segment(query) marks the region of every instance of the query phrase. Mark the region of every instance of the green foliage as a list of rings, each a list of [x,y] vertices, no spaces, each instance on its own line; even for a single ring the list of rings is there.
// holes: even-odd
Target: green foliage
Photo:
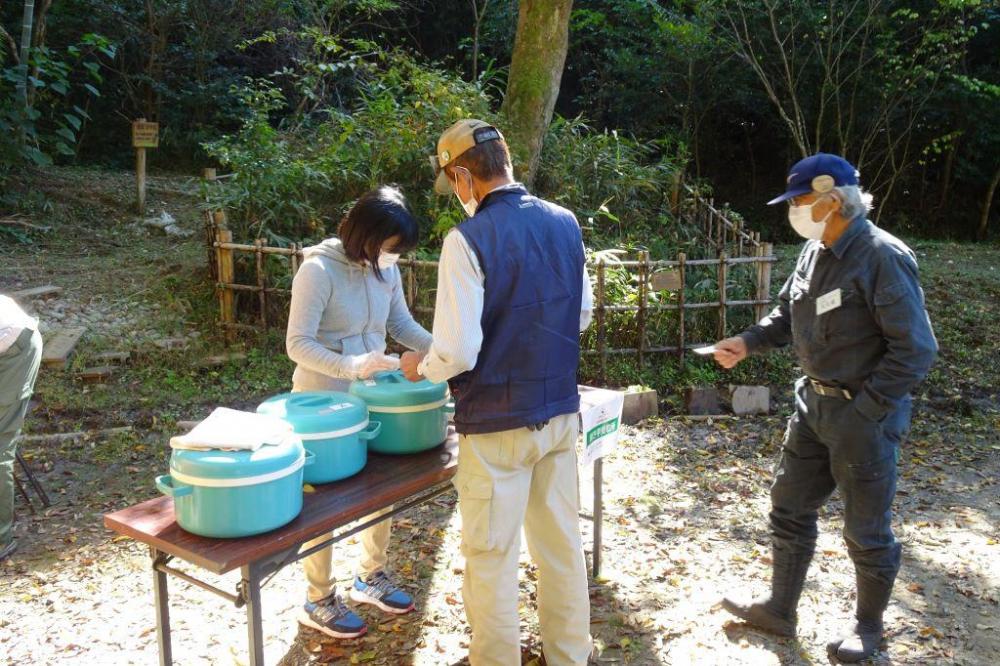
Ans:
[[[395,183],[403,189],[429,236],[438,237],[460,219],[452,202],[431,195],[432,176],[427,161],[442,130],[459,118],[473,116],[493,121],[489,100],[482,89],[442,70],[422,64],[405,52],[375,50],[363,54],[358,47],[375,48],[372,44],[347,44],[313,33],[298,36],[314,41],[311,58],[269,80],[257,79],[236,92],[246,111],[240,131],[204,145],[207,152],[238,176],[210,192],[210,205],[224,206],[241,225],[239,232],[271,233],[289,237],[317,239],[333,231],[334,224],[358,196],[381,183]],[[278,89],[277,78],[292,82],[300,111],[274,123],[279,111],[289,111],[289,96]],[[338,105],[338,101],[349,99],[351,104]]]
[[[54,159],[75,157],[77,142],[84,125],[91,118],[86,109],[92,99],[100,96],[99,86],[105,82],[101,70],[102,62],[115,58],[116,48],[107,38],[91,33],[82,36],[78,42],[60,50],[43,46],[33,49],[27,67],[9,66],[0,70],[0,180],[12,169],[24,164],[50,166]],[[26,75],[28,80],[27,100],[20,99],[15,90]]]
[[[674,184],[683,166],[683,147],[677,148],[669,141],[643,142],[620,135],[617,131],[597,131],[587,125],[579,118],[572,120],[557,117],[551,125],[544,144],[539,175],[536,181],[538,190],[556,202],[569,207],[600,235],[622,239],[628,236],[641,238],[647,230],[663,231],[660,227],[666,220],[662,217]]]

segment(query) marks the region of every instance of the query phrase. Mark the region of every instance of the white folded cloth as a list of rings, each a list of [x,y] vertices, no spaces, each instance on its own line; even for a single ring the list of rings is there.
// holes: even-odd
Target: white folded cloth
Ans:
[[[277,417],[219,407],[185,435],[175,436],[170,439],[170,446],[175,449],[209,450],[213,449],[236,450],[256,450],[266,444],[280,444],[292,435],[292,428],[290,424]]]

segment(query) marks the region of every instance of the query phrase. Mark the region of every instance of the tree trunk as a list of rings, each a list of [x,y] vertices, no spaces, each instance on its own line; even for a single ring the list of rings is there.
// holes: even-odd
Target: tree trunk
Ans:
[[[950,188],[953,177],[955,159],[961,134],[953,139],[945,161],[941,192],[937,207],[938,214],[944,210],[950,195]]]
[[[520,0],[519,17],[507,88],[501,111],[506,120],[505,132],[515,159],[515,166],[520,180],[530,185],[535,177],[544,138],[552,117],[567,53],[569,28],[572,0]]]
[[[19,65],[20,72],[18,77],[17,86],[18,99],[26,109],[28,105],[28,80],[29,68],[28,64],[32,41],[34,10],[34,0],[25,0],[23,7],[22,31],[20,48]]]
[[[52,4],[52,0],[42,0],[41,4],[35,6],[34,29],[34,34],[32,40],[32,49],[38,49],[45,46],[46,33],[47,29],[47,14]],[[28,99],[27,104],[29,107],[34,105],[35,96],[37,91],[32,86],[28,90]],[[37,63],[31,69],[30,76],[36,78],[39,76],[39,67]]]
[[[1000,167],[998,167],[994,173],[993,177],[983,202],[982,209],[982,214],[977,234],[978,240],[985,240],[987,235],[987,231],[990,211],[993,198],[997,188],[1000,183]]]
[[[480,38],[481,28],[490,0],[484,0],[481,8],[479,7],[478,0],[471,0],[474,19],[472,55],[472,66],[471,64],[472,75],[471,80],[476,81],[478,74],[478,63],[480,48]]]

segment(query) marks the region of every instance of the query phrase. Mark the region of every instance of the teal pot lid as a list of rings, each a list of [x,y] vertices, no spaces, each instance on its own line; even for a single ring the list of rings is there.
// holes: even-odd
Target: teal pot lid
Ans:
[[[344,436],[364,429],[368,422],[368,408],[363,400],[347,393],[328,391],[315,391],[282,394],[268,399],[257,407],[257,413],[279,417],[292,425],[294,431],[299,435],[326,434],[330,437]]]
[[[277,445],[265,444],[255,451],[243,450],[234,451],[173,449],[170,466],[172,472],[178,472],[185,477],[211,479],[236,479],[264,475],[283,471],[300,464],[304,455],[304,448],[300,439],[294,436],[290,436]]]
[[[436,384],[426,380],[414,383],[406,379],[401,371],[376,374],[372,379],[355,381],[351,384],[350,393],[364,400],[372,412],[377,412],[379,407],[419,407],[430,409],[443,405],[447,399],[448,393],[447,383]]]

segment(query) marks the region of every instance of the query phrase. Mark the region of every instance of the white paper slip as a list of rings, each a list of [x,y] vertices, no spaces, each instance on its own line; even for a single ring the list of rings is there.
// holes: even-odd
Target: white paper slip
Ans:
[[[842,303],[842,290],[838,288],[819,297],[816,302],[816,312],[818,316],[841,307]]]
[[[693,349],[692,351],[697,354],[702,355],[710,355],[715,353],[718,349],[714,345]]]

